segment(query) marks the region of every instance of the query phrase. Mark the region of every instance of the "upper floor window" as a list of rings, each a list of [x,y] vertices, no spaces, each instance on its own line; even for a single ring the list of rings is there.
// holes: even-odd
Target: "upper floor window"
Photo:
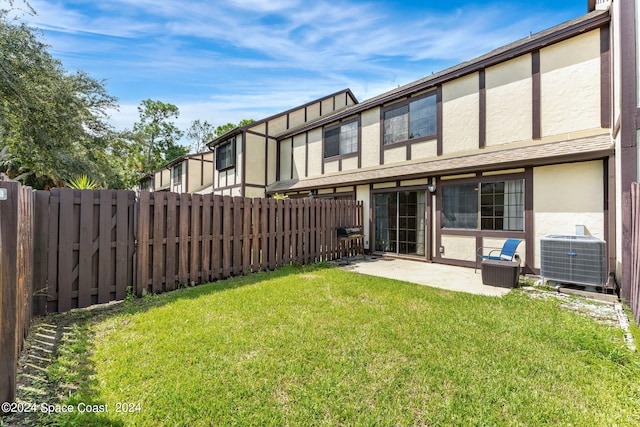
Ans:
[[[179,165],[174,166],[172,170],[173,185],[180,185],[182,182],[182,164],[177,164]]]
[[[324,133],[324,157],[326,158],[354,153],[358,151],[358,121],[356,120],[336,126],[325,128]]]
[[[411,99],[395,105],[387,109],[383,112],[384,144],[386,145],[407,140],[435,135],[437,131],[437,119],[436,94],[432,94],[416,99]]]
[[[220,145],[216,148],[216,170],[221,171],[235,166],[235,138],[231,138],[231,139],[224,143]]]
[[[152,178],[148,178],[142,181],[141,180],[140,189],[143,190],[150,190],[152,187]]]

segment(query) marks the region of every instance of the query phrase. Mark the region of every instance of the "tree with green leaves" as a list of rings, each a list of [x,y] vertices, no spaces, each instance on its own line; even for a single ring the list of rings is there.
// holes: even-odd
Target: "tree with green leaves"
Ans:
[[[192,121],[191,125],[187,131],[187,137],[193,141],[192,147],[193,153],[198,153],[204,150],[207,142],[211,141],[216,136],[215,131],[213,125],[206,121],[201,121],[198,119]]]
[[[232,130],[236,128],[244,126],[252,123],[256,120],[250,119],[242,119],[237,125],[232,123],[228,123],[224,125],[220,125],[216,127],[214,133],[216,137],[219,137]]]
[[[140,115],[140,119],[134,126],[133,130],[142,136],[143,141],[146,151],[146,159],[145,172],[150,172],[160,167],[165,163],[170,161],[187,153],[188,149],[182,146],[177,143],[183,134],[178,128],[172,120],[179,117],[179,110],[177,106],[156,100],[147,99],[142,101],[138,109]]]
[[[19,178],[35,188],[44,188],[59,185],[77,175],[87,174],[104,184],[105,176],[99,176],[108,166],[96,163],[106,150],[105,139],[112,131],[108,123],[107,110],[116,107],[116,99],[107,93],[103,83],[82,72],[67,74],[60,61],[49,54],[47,45],[40,41],[39,34],[25,24],[8,17],[9,10],[0,9],[0,150],[3,154],[0,163],[1,171],[13,178]]]

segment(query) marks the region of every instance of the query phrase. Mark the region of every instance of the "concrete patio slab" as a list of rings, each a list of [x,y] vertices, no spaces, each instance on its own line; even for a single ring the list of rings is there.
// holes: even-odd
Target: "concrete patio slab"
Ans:
[[[474,269],[447,265],[400,259],[379,257],[368,257],[364,259],[352,259],[349,264],[342,267],[348,270],[363,274],[388,278],[454,291],[491,296],[503,296],[511,290],[505,288],[483,285],[480,269],[474,274]]]

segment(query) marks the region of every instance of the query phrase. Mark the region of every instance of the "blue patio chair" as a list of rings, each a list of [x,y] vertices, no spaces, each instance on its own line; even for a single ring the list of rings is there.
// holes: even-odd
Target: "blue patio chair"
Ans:
[[[522,241],[518,239],[507,239],[503,245],[502,249],[498,248],[482,247],[478,248],[477,253],[474,272],[477,272],[478,259],[483,260],[490,260],[513,261],[514,257],[517,257],[516,249]],[[489,254],[484,254],[485,249],[490,249]]]

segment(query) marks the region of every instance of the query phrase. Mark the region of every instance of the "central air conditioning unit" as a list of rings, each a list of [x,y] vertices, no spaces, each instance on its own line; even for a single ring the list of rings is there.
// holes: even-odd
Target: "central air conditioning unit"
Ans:
[[[605,287],[607,282],[606,242],[595,237],[591,236],[557,235],[547,235],[541,238],[540,248],[541,260],[541,275],[544,280],[551,280],[556,282],[590,286]]]

